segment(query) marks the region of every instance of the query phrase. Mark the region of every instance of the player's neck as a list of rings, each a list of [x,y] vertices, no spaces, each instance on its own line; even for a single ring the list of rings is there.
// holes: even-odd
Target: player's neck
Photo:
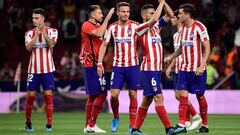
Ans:
[[[185,26],[189,28],[190,27],[193,25],[194,21],[194,19],[190,19],[186,21]]]
[[[97,25],[97,23],[95,19],[91,18],[90,17],[88,21],[96,25]]]
[[[125,21],[119,20],[119,22],[120,26],[124,26],[127,25],[128,21],[129,20]]]

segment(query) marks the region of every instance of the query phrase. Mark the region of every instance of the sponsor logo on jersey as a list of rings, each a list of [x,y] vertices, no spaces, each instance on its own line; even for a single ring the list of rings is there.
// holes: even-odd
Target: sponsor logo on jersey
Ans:
[[[192,41],[182,41],[182,45],[185,46],[193,46],[194,44],[194,42]]]
[[[120,38],[115,38],[114,41],[116,43],[131,43],[131,37],[124,37]]]
[[[46,44],[36,44],[35,43],[34,48],[47,48],[49,46]]]
[[[152,38],[152,43],[161,43],[161,38],[157,37],[159,38],[153,37]]]

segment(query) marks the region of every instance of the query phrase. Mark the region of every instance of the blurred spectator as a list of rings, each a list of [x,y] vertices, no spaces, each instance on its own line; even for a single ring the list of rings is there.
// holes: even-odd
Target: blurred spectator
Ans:
[[[216,65],[214,61],[210,61],[208,65],[207,66],[207,80],[206,81],[207,89],[209,89],[213,88],[213,87],[216,83],[219,77],[219,75],[216,69]]]
[[[9,67],[8,63],[4,63],[4,66],[1,68],[0,66],[0,80],[11,81],[12,81],[14,77],[14,72],[15,74],[14,70]]]

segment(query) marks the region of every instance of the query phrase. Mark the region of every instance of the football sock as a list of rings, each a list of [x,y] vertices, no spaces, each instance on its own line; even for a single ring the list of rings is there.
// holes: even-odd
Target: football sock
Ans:
[[[85,127],[87,127],[88,123],[88,122],[90,119],[92,110],[92,106],[95,99],[95,96],[88,96],[88,97],[85,108]]]
[[[32,112],[33,104],[35,97],[36,96],[32,96],[28,95],[27,96],[25,107],[26,122],[27,123],[31,123],[31,118]]]
[[[208,125],[208,115],[207,110],[208,112],[208,106],[205,96],[200,96],[202,97],[198,97],[199,107],[200,113],[202,120],[202,124],[204,125]]]
[[[179,118],[178,123],[182,125],[185,125],[186,114],[188,109],[188,97],[186,97],[180,96],[179,101],[180,102],[179,105],[179,113],[178,111]]]
[[[188,108],[188,110],[191,115],[191,116],[195,116],[197,113],[195,109],[191,103],[189,103]]]
[[[155,109],[158,115],[158,116],[161,120],[165,128],[170,128],[171,126],[171,124],[167,113],[164,106],[155,106]]]
[[[46,107],[45,109],[46,109],[47,124],[48,125],[52,125],[52,121],[53,111],[53,95],[44,95]]]
[[[115,99],[111,97],[110,100],[111,107],[114,115],[114,118],[119,119],[119,102],[118,98],[116,99]]]
[[[136,119],[136,116],[138,104],[136,97],[135,99],[130,99],[129,113],[130,117],[130,125],[133,126]]]
[[[100,112],[101,112],[102,106],[107,96],[107,94],[101,94],[97,96],[93,104],[92,108],[91,117],[89,121],[89,125],[90,127],[94,127],[96,123],[97,118]]]
[[[145,109],[141,107],[139,107],[136,120],[133,127],[135,129],[140,129],[145,118],[147,114],[148,109]]]

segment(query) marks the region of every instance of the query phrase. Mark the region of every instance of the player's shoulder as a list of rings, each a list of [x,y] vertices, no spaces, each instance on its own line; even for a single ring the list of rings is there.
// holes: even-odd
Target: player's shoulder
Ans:
[[[108,26],[110,27],[108,28],[115,27],[118,23],[118,21],[114,22]]]
[[[55,28],[47,27],[48,31],[54,32],[58,32],[59,31]]]
[[[197,20],[195,20],[195,22],[196,26],[200,28],[201,30],[205,28],[205,25],[201,22]]]
[[[35,29],[34,27],[33,29],[26,31],[25,34],[26,35],[33,33],[33,32]]]
[[[131,20],[130,21],[129,19],[130,23],[137,25],[139,25],[139,22]]]

